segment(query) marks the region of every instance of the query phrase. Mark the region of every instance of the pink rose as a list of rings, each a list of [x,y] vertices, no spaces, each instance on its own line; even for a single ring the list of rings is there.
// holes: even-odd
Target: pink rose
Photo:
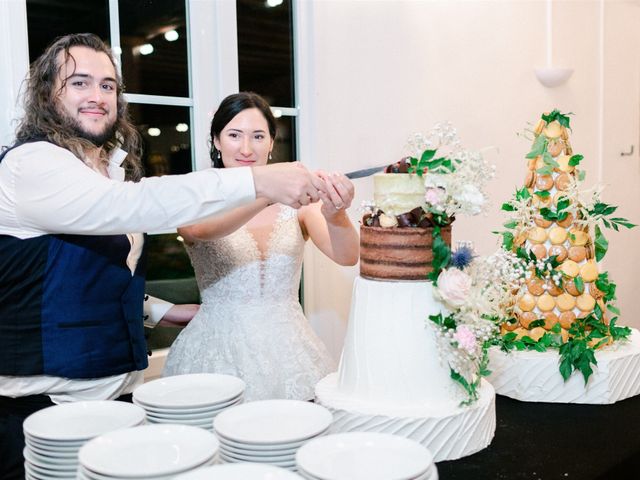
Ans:
[[[465,302],[471,288],[472,282],[471,277],[461,270],[454,268],[449,268],[442,271],[438,277],[437,282],[437,291],[441,299],[451,307],[455,309],[460,308]]]
[[[473,332],[466,326],[463,325],[458,327],[454,335],[454,339],[458,342],[459,347],[465,350],[471,354],[475,352],[476,348],[476,338]]]
[[[425,199],[426,203],[436,208],[442,208],[442,204],[445,199],[445,189],[438,187],[427,187],[425,191]]]

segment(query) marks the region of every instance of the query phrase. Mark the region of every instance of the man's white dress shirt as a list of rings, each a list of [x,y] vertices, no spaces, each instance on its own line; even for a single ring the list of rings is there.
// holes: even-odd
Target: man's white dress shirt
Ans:
[[[133,272],[141,252],[142,234],[137,232],[164,230],[195,223],[222,211],[234,208],[255,199],[253,177],[249,168],[209,169],[184,175],[145,178],[137,183],[123,181],[125,173],[121,165],[127,153],[119,149],[112,154],[108,169],[109,178],[93,170],[67,150],[46,142],[35,142],[23,145],[7,153],[0,165],[0,235],[9,235],[23,239],[49,234],[90,234],[94,235],[127,234],[133,245],[126,263]],[[75,380],[44,375],[34,376],[0,376],[0,396],[14,397],[47,393],[56,404],[68,401],[112,399],[131,391],[144,380],[142,372],[132,372],[104,378]],[[172,304],[152,300],[144,305],[152,323],[156,324]]]

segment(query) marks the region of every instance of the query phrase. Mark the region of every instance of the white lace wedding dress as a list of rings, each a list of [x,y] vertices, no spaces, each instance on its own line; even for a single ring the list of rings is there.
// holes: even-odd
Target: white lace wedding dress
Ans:
[[[334,362],[304,316],[298,300],[298,291],[304,246],[304,242],[296,210],[282,206],[271,231],[264,260],[252,234],[244,227],[220,240],[197,242],[187,247],[195,272],[202,299],[200,310],[172,344],[163,373],[164,376],[205,372],[230,374],[240,377],[246,382],[245,401],[276,398],[306,400],[313,399],[315,383],[335,369]]]

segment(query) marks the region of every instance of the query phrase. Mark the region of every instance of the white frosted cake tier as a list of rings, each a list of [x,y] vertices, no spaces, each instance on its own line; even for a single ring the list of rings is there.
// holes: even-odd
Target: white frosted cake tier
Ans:
[[[375,205],[389,215],[398,215],[412,210],[417,207],[426,207],[424,179],[414,174],[386,173],[373,174],[374,192],[374,201]]]
[[[470,406],[460,407],[461,403],[466,397],[462,388],[450,378],[450,367],[440,360],[435,335],[435,329],[428,317],[439,312],[446,313],[446,309],[434,299],[430,282],[384,282],[357,277],[354,284],[349,324],[338,372],[326,377],[316,385],[316,401],[334,412],[334,421],[331,428],[333,432],[368,431],[398,434],[422,443],[433,453],[436,461],[459,458],[476,452],[488,446],[495,432],[495,394],[491,384],[483,381],[480,390],[479,400]]]
[[[545,352],[523,351],[514,351],[506,353],[495,347],[491,347],[489,369],[493,372],[488,378],[497,393],[522,401],[541,402],[595,404],[610,404],[640,394],[640,331],[633,329],[629,341],[622,341],[598,350],[595,355],[597,362],[586,386],[582,374],[575,371],[565,383],[559,371],[559,353],[553,349]]]
[[[440,361],[435,336],[435,329],[427,316],[447,310],[433,298],[431,282],[385,282],[356,277],[354,284],[349,322],[338,372],[338,388],[347,397],[369,404],[375,403],[378,409],[390,406],[396,413],[398,409],[429,408],[436,416],[440,410],[445,413],[464,399],[463,390],[451,380],[449,366]]]
[[[456,402],[448,412],[438,412],[435,416],[428,405],[422,405],[422,412],[417,405],[412,415],[408,415],[406,408],[399,407],[395,412],[390,404],[378,410],[379,403],[357,401],[343,394],[338,387],[337,374],[333,373],[322,380],[316,385],[316,402],[332,411],[334,419],[330,429],[331,433],[363,431],[396,434],[419,442],[431,451],[436,462],[456,459],[473,454],[487,447],[492,441],[496,429],[495,393],[490,383],[483,380],[479,392],[479,399],[470,406],[461,407]]]

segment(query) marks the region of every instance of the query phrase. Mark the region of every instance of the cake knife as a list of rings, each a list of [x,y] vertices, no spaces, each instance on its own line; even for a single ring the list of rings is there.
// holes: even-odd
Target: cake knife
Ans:
[[[383,172],[387,165],[383,165],[385,166],[380,166],[357,170],[346,173],[345,172],[345,176],[350,179],[355,179],[370,176],[374,174]]]

